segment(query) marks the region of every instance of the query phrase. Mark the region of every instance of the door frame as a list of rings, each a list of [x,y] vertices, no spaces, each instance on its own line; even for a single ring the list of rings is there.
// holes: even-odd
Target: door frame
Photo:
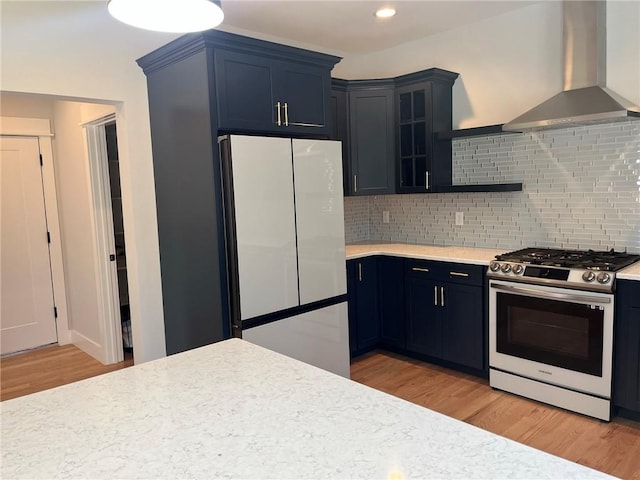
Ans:
[[[98,274],[96,278],[98,295],[99,325],[103,342],[101,351],[96,353],[103,363],[110,364],[123,361],[124,357],[117,271],[117,262],[110,260],[110,255],[116,254],[113,220],[106,140],[105,125],[116,120],[116,115],[113,113],[95,120],[81,124],[85,132],[84,140],[89,166],[90,188],[92,200],[91,215],[94,227],[93,232],[96,249],[94,249],[94,265]]]
[[[50,237],[49,251],[54,302],[57,311],[56,328],[59,346],[71,343],[71,334],[69,328],[66,287],[59,216],[52,143],[53,134],[49,119],[9,117],[3,116],[0,120],[0,135],[37,138],[42,159],[42,175],[47,227]]]

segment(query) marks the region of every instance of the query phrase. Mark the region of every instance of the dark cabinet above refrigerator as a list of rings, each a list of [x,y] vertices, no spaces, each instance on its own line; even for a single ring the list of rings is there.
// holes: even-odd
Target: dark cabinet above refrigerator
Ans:
[[[329,113],[330,71],[340,58],[215,30],[183,36],[137,60],[147,78],[152,143],[166,346],[167,355],[219,341],[230,336],[227,274],[220,172],[220,156],[217,140],[219,133],[246,133],[273,136],[324,138],[329,136],[333,123]]]

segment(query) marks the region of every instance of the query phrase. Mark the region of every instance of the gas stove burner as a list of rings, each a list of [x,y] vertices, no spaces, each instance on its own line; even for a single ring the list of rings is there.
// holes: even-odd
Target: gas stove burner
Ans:
[[[496,256],[495,260],[490,262],[487,276],[493,279],[503,279],[508,281],[541,285],[550,285],[589,291],[614,292],[616,272],[640,260],[640,255],[612,250],[604,251],[584,250],[568,250],[545,248],[526,248]]]
[[[614,250],[603,251],[585,250],[568,250],[545,248],[526,248],[524,249],[515,251],[496,256],[496,259],[500,261],[510,261],[524,264],[571,268],[605,271],[617,271],[639,260],[640,260],[640,255],[629,254],[625,252],[617,252]]]

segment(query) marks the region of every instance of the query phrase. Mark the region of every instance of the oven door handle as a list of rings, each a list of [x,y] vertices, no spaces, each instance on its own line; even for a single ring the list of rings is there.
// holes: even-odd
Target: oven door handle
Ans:
[[[490,287],[496,290],[506,291],[512,293],[519,293],[536,296],[542,298],[548,298],[566,300],[592,304],[609,304],[612,302],[611,298],[605,297],[595,297],[565,293],[541,291],[534,289],[503,285],[491,283]]]

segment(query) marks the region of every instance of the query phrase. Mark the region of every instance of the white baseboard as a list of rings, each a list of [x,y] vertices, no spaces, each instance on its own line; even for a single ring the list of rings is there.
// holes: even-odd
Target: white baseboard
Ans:
[[[71,343],[83,351],[103,364],[107,364],[105,357],[105,354],[103,346],[74,330],[70,330]]]

